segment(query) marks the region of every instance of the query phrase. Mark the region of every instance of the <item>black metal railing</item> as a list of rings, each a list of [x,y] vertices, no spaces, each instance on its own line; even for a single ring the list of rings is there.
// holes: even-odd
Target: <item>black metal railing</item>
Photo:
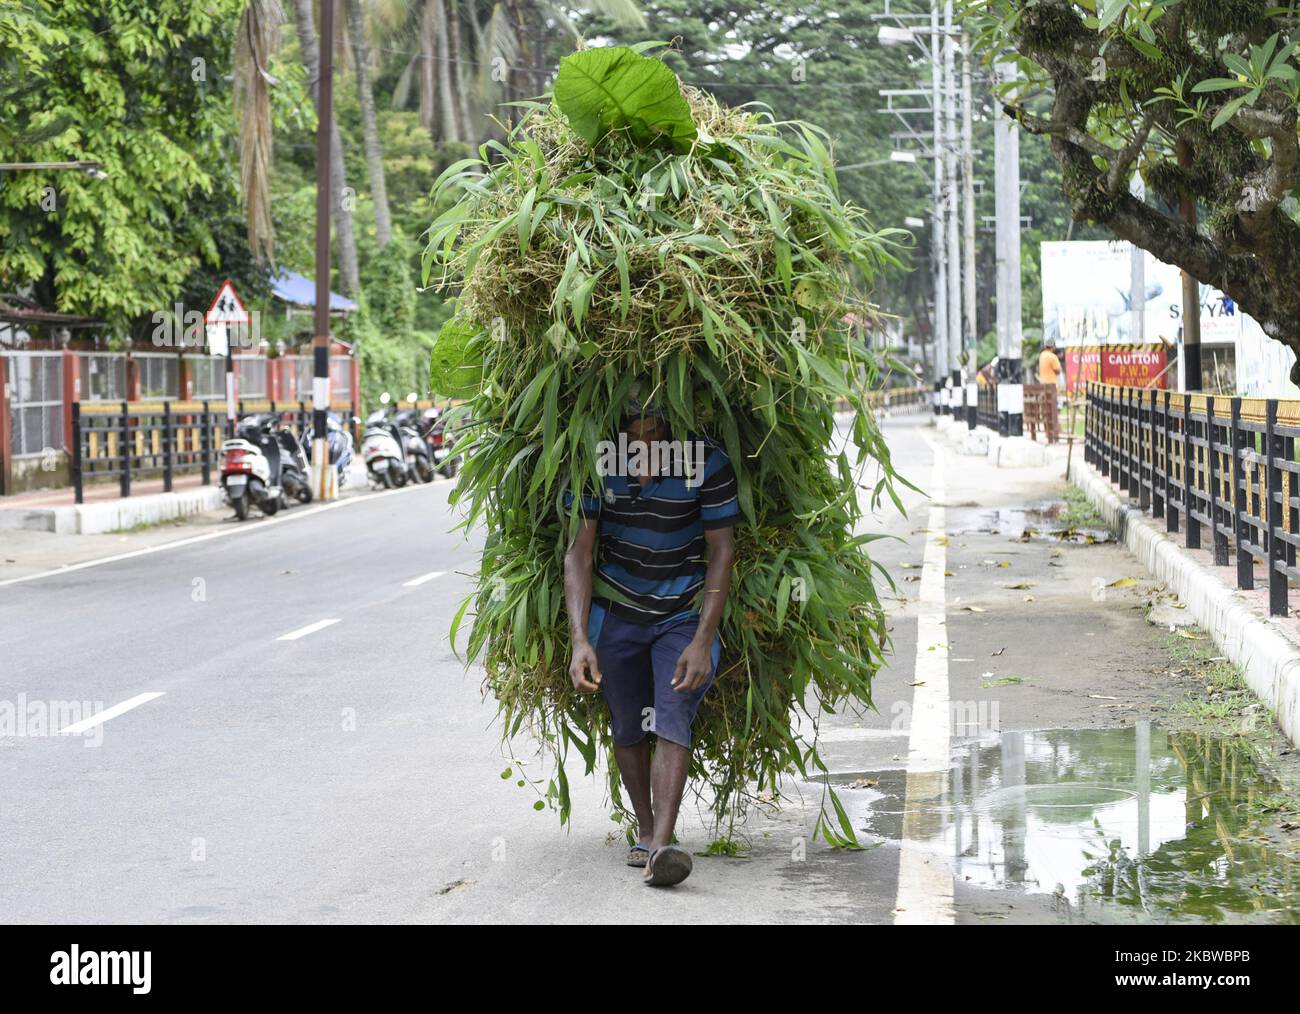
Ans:
[[[200,473],[202,485],[210,484],[222,440],[228,435],[224,401],[164,401],[158,402],[72,403],[71,475],[76,504],[82,504],[86,483],[117,479],[121,497],[130,497],[133,479],[162,479],[163,492],[171,492],[175,475]],[[309,403],[257,401],[239,401],[237,413],[272,412],[281,415],[300,437],[311,424],[312,410]],[[350,406],[336,405],[335,410],[350,412]]]
[[[976,424],[990,429],[996,432],[999,431],[999,416],[997,403],[998,393],[997,384],[981,382],[977,384],[978,394],[976,410]]]
[[[1091,383],[1088,387],[1085,427],[1085,459],[1157,520],[1163,518],[1167,533],[1183,532],[1186,548],[1199,549],[1208,537],[1216,566],[1235,566],[1238,589],[1254,590],[1260,566],[1267,582],[1270,615],[1287,615],[1290,582],[1300,580],[1296,557],[1300,541],[1300,468],[1296,458],[1296,441],[1300,436],[1300,401],[1187,394]]]

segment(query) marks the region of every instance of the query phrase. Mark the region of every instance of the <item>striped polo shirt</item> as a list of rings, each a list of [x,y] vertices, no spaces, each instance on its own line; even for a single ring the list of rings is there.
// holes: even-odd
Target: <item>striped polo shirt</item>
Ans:
[[[703,586],[706,571],[705,530],[732,526],[740,519],[735,473],[725,452],[711,441],[703,440],[703,480],[689,482],[679,475],[649,476],[642,486],[634,477],[618,474],[605,475],[603,500],[585,493],[579,510],[585,518],[598,518],[598,577],[624,596],[627,602],[608,601],[611,613],[630,621],[650,624],[695,611],[693,603]],[[572,504],[571,493],[565,497],[566,507]]]

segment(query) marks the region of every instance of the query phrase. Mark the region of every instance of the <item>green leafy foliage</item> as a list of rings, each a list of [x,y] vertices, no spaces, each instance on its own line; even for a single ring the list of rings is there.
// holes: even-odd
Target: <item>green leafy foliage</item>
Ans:
[[[467,511],[464,523],[487,531],[477,592],[464,602],[452,625],[452,638],[482,662],[507,740],[527,729],[556,768],[543,798],[567,821],[570,803],[567,767],[576,756],[589,774],[602,756],[615,809],[625,816],[603,702],[575,692],[567,674],[570,645],[563,601],[563,556],[579,520],[564,491],[600,492],[599,441],[613,437],[633,386],[665,405],[675,437],[703,432],[724,446],[736,470],[741,508],[735,577],[721,628],[724,658],[695,725],[691,783],[721,825],[792,771],[811,778],[824,769],[814,742],[818,715],[847,706],[867,706],[887,636],[876,584],[883,574],[867,553],[873,535],[860,533],[861,491],[872,504],[892,497],[895,475],[885,443],[862,398],[883,367],[847,315],[871,316],[855,285],[891,262],[891,231],[874,232],[861,209],[845,204],[836,192],[825,134],[803,123],[776,123],[768,114],[730,109],[693,89],[684,90],[696,127],[714,143],[678,153],[613,132],[592,146],[553,105],[534,104],[505,142],[484,145],[479,157],[449,166],[435,188],[435,199],[458,198],[431,226],[425,257],[425,282],[458,289],[456,341],[482,357],[482,381],[466,408],[468,453],[454,498]],[[841,398],[858,409],[847,449],[826,460],[836,430],[833,405]],[[854,844],[853,827],[833,796],[818,831],[837,844]]]
[[[453,315],[440,329],[430,360],[429,389],[437,398],[470,398],[479,393],[483,375],[483,365],[481,351],[483,336],[468,319]]]
[[[107,319],[115,333],[126,334],[133,318],[173,305],[190,273],[219,259],[217,232],[227,221],[221,202],[235,203],[228,149],[221,147],[232,127],[230,93],[223,77],[231,63],[231,37],[225,26],[236,24],[242,0],[127,2],[120,0],[0,0],[0,134],[0,161],[98,161],[104,165],[105,180],[66,170],[6,172],[0,186],[0,290],[35,283],[37,297],[45,306]],[[196,203],[213,214],[195,214]]]

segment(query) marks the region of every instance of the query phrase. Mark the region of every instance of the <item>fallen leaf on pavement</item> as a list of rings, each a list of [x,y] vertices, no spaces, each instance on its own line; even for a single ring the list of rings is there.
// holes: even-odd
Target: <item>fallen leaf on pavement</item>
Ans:
[[[1122,588],[1134,586],[1138,583],[1137,579],[1130,577],[1126,577],[1117,580],[1109,584],[1108,587],[1113,588]]]
[[[1020,684],[1024,683],[1024,679],[1017,677],[1004,677],[988,682],[982,683],[980,688],[992,688],[1002,686]]]

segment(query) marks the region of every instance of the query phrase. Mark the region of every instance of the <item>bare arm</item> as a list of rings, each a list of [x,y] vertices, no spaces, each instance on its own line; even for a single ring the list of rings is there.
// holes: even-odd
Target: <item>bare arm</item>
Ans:
[[[593,692],[598,689],[601,678],[595,652],[588,640],[587,633],[590,608],[592,597],[594,548],[597,536],[597,521],[584,518],[574,540],[566,553],[564,563],[564,581],[566,606],[569,618],[573,653],[570,666],[570,675],[576,689],[582,692]]]
[[[704,684],[712,670],[712,647],[723,613],[730,588],[734,558],[734,527],[705,529],[708,555],[701,614],[696,633],[691,643],[679,658],[672,685],[678,692],[692,692]]]

